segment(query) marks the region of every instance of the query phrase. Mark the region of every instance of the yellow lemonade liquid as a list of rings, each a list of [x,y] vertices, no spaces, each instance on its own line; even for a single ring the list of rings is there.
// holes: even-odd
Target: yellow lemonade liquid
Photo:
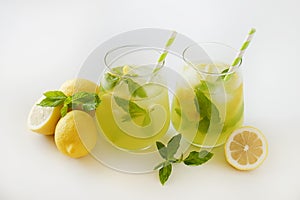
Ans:
[[[156,144],[154,143],[165,135],[168,130],[170,123],[170,117],[169,102],[168,89],[159,84],[153,83],[147,83],[142,86],[148,97],[133,97],[128,88],[128,84],[124,81],[115,87],[113,91],[105,91],[100,94],[101,102],[96,111],[96,118],[100,128],[106,137],[111,143],[119,148],[126,150],[142,150]],[[117,100],[121,98],[123,103],[127,101],[122,107],[117,101]],[[127,111],[124,107],[128,107]],[[130,112],[132,108],[132,113]]]
[[[177,131],[183,134],[183,137],[195,145],[203,147],[214,147],[225,143],[227,138],[233,130],[242,125],[243,121],[244,108],[243,91],[243,86],[241,74],[238,70],[230,75],[228,79],[224,80],[221,76],[200,75],[192,74],[187,77],[191,82],[192,88],[188,89],[189,88],[178,87],[176,93],[176,98],[173,99],[171,112],[172,112],[171,120],[174,127]],[[217,67],[218,71],[222,71],[229,66],[221,63],[210,67]]]

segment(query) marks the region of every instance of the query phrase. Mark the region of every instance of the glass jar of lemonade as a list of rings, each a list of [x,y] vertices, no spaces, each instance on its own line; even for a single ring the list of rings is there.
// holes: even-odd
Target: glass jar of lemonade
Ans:
[[[168,131],[170,123],[170,115],[168,89],[165,85],[164,80],[159,70],[153,75],[153,71],[156,66],[156,61],[161,53],[151,48],[132,46],[125,46],[113,50],[107,53],[105,57],[105,62],[107,67],[100,82],[100,86],[101,90],[100,95],[101,103],[96,111],[96,117],[101,131],[111,143],[113,145],[123,150],[136,151],[145,149],[155,145],[156,141],[161,139]]]
[[[244,107],[243,92],[243,81],[240,67],[241,63],[234,67],[230,67],[231,62],[235,59],[237,51],[228,46],[218,43],[205,43],[189,46],[183,53],[183,58],[187,64],[182,70],[182,75],[189,83],[188,87],[178,84],[176,90],[176,94],[173,99],[171,112],[172,123],[174,127],[178,132],[182,133],[183,137],[196,146],[211,148],[224,144],[227,138],[232,131],[243,124]]]

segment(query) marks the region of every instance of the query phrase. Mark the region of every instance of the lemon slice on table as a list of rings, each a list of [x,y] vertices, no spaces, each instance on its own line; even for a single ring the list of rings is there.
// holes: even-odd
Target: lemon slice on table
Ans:
[[[266,157],[268,152],[268,146],[267,141],[265,137],[261,132],[261,131],[256,128],[248,126],[244,126],[234,131],[229,137],[225,145],[225,153],[226,159],[230,165],[237,169],[242,170],[251,170],[255,169],[262,164]]]
[[[40,98],[31,109],[27,121],[27,125],[30,130],[44,135],[53,135],[55,131],[56,125],[61,116],[60,110],[62,106],[54,107],[44,107],[36,105],[44,98]]]

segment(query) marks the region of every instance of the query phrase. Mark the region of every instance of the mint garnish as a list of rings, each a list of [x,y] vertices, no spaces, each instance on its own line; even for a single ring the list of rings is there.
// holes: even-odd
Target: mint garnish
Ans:
[[[144,87],[139,84],[136,82],[131,78],[129,77],[135,77],[139,75],[131,73],[129,74],[131,75],[124,74],[122,65],[121,67],[116,67],[112,69],[112,72],[114,73],[109,72],[105,73],[104,78],[101,83],[102,88],[107,91],[114,89],[114,87],[118,85],[122,80],[128,85],[128,89],[130,93],[134,97],[138,97],[143,98],[147,97],[146,91],[145,91]]]
[[[200,152],[194,151],[190,152],[188,156],[184,160],[183,157],[183,153],[179,158],[175,158],[175,154],[176,154],[180,145],[181,135],[182,134],[178,134],[178,135],[173,136],[170,140],[167,145],[165,145],[157,140],[156,145],[160,155],[165,161],[157,165],[154,169],[155,170],[159,169],[159,178],[162,185],[164,185],[169,178],[171,174],[172,170],[172,164],[177,163],[181,163],[182,161],[185,165],[192,166],[197,166],[202,164],[206,162],[212,158],[213,155],[214,154],[205,150]]]
[[[78,92],[71,96],[66,96],[63,92],[59,91],[49,91],[44,93],[45,98],[38,104],[37,105],[45,107],[56,107],[62,105],[63,105],[61,109],[61,116],[64,117],[67,113],[70,108],[79,108],[87,112],[95,110],[97,108],[101,101],[99,97],[96,93],[80,92]]]
[[[127,73],[123,70],[125,66],[120,66],[122,67],[116,67],[112,69],[113,74],[109,72],[104,75],[104,78],[101,83],[101,88],[105,91],[103,92],[112,90],[122,81],[123,81],[127,84],[129,92],[134,97],[146,98],[147,94],[145,88],[131,78],[129,77],[135,77],[139,75],[131,73],[130,73],[128,77]],[[148,110],[141,107],[135,103],[131,100],[127,100],[123,98],[116,96],[114,96],[115,101],[128,115],[124,116],[123,118],[123,122],[139,117],[143,117],[142,122],[142,126],[146,126],[150,124],[151,121],[149,112]]]

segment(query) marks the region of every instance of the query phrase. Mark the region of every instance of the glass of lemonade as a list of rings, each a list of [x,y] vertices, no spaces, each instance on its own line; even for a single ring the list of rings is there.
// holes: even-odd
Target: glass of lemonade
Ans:
[[[168,131],[170,123],[170,115],[168,89],[165,85],[160,69],[155,75],[152,72],[161,53],[153,48],[134,46],[124,46],[111,50],[106,54],[105,59],[106,69],[100,82],[100,93],[101,103],[96,111],[96,117],[101,131],[114,146],[123,150],[134,151],[144,150],[155,146],[155,142],[163,137]]]
[[[183,60],[187,63],[182,70],[182,76],[188,81],[189,86],[182,87],[180,83],[177,85],[175,98],[173,98],[171,113],[172,124],[177,131],[182,133],[183,137],[196,146],[211,148],[224,144],[227,138],[233,130],[242,125],[244,112],[243,87],[243,81],[240,67],[241,63],[229,70],[230,65],[235,58],[237,51],[226,45],[218,43],[203,43],[201,44],[193,45],[185,49],[183,53]]]

